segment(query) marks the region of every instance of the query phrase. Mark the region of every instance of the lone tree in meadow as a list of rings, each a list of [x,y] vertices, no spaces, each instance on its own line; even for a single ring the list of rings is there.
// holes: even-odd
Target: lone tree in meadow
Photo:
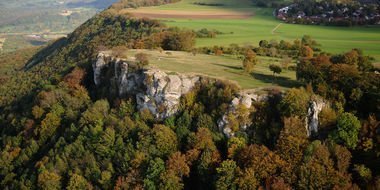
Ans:
[[[275,76],[275,74],[280,74],[282,71],[281,67],[277,65],[273,64],[272,63],[269,67],[269,68],[273,73],[274,78]]]
[[[243,62],[243,67],[245,72],[249,73],[253,72],[254,68],[255,64],[256,66],[257,60],[256,56],[255,52],[254,52],[250,49],[248,49],[245,54]]]

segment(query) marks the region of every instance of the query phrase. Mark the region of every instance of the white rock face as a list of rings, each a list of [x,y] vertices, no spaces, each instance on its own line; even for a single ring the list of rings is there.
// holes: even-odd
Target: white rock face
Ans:
[[[103,69],[114,69],[113,79],[103,79],[106,80],[115,80],[118,91],[120,97],[124,97],[127,95],[135,95],[138,109],[141,110],[147,109],[158,119],[163,119],[174,115],[178,110],[179,103],[181,96],[187,93],[200,81],[200,77],[196,76],[176,75],[169,75],[162,71],[153,69],[142,72],[131,72],[128,63],[119,59],[114,59],[104,53],[100,53],[96,62],[93,64],[94,80],[95,85],[99,86],[102,82],[102,78],[101,74]]]
[[[128,91],[128,87],[131,85],[128,85],[128,64],[119,60],[118,59],[115,65],[115,74],[118,84],[119,90],[119,94],[120,96],[124,96],[125,95],[124,93]]]
[[[307,135],[309,136],[313,133],[318,133],[319,119],[319,114],[326,105],[326,104],[323,100],[319,99],[316,99],[311,101],[308,110],[308,114],[306,118],[306,125]]]
[[[169,117],[175,114],[178,110],[179,103],[181,96],[187,93],[194,87],[196,83],[200,81],[200,77],[196,76],[176,75],[169,75],[159,70],[149,70],[144,72],[145,78],[144,83],[144,87],[146,87],[146,92],[141,92],[136,95],[138,102],[138,109],[149,109],[153,115],[157,118],[161,119]]]
[[[106,60],[109,56],[103,53],[99,53],[97,57],[97,61],[92,65],[93,69],[94,77],[94,82],[97,86],[98,85],[100,84],[101,76],[101,72],[104,67],[107,66]]]
[[[228,126],[229,122],[228,119],[228,115],[232,113],[234,115],[236,115],[236,111],[239,106],[242,105],[249,109],[253,109],[253,104],[254,102],[265,101],[267,98],[267,96],[260,96],[254,93],[248,93],[242,92],[242,93],[233,99],[229,107],[228,111],[224,115],[218,122],[218,127],[220,131],[224,133],[225,136],[229,138],[234,136],[235,134],[232,129]],[[253,123],[243,123],[239,126],[241,131],[242,130],[246,130],[248,126],[249,126]]]

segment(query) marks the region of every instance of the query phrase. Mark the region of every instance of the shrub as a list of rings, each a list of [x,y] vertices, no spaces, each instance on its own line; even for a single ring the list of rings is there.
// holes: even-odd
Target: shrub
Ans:
[[[139,69],[142,69],[146,67],[149,63],[149,61],[148,54],[142,53],[138,53],[134,56],[136,57],[136,62]]]

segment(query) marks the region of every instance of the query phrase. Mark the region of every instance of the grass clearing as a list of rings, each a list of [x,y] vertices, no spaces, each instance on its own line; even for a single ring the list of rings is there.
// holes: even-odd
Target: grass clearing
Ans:
[[[200,2],[216,3],[221,3],[226,6],[200,6],[192,3],[201,1],[199,0],[183,0],[178,3],[170,4],[154,7],[146,7],[134,10],[146,11],[152,14],[167,11],[181,12],[182,11],[193,12],[193,14],[202,14],[202,12],[218,12],[225,11],[238,12],[253,15],[246,19],[241,19],[189,18],[178,18],[174,16],[171,18],[164,18],[163,20],[167,25],[198,30],[203,28],[214,29],[226,33],[215,38],[207,38],[197,39],[197,47],[205,46],[239,44],[249,44],[257,46],[260,40],[272,40],[270,39],[292,41],[297,38],[300,39],[304,35],[310,35],[322,45],[321,47],[324,51],[334,53],[340,53],[351,50],[353,48],[358,48],[363,49],[365,53],[376,58],[377,63],[380,61],[380,26],[342,27],[304,25],[290,24],[283,23],[280,27],[276,28],[282,22],[274,18],[272,9],[253,7],[250,0],[238,0],[234,1],[222,0],[204,0]],[[131,11],[127,9],[126,12]]]
[[[129,60],[133,60],[134,55],[138,53],[145,53],[149,55],[150,67],[155,68],[171,73],[173,72],[190,74],[205,75],[214,78],[222,79],[236,82],[241,87],[244,89],[248,89],[270,87],[290,88],[298,86],[299,84],[296,80],[296,75],[294,71],[285,70],[279,75],[273,78],[273,74],[269,69],[269,64],[280,64],[278,58],[258,57],[259,62],[255,67],[255,71],[251,74],[244,72],[242,68],[242,62],[240,59],[229,56],[220,56],[200,54],[194,55],[188,52],[172,51],[166,51],[161,53],[155,50],[128,50],[127,54]]]

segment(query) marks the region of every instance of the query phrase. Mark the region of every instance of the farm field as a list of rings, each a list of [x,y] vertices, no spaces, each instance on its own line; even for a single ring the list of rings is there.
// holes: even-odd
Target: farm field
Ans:
[[[217,30],[226,33],[215,38],[207,38],[197,39],[197,47],[216,45],[228,45],[233,43],[240,44],[249,44],[257,46],[260,40],[272,40],[270,39],[292,41],[306,34],[311,36],[321,44],[322,50],[333,53],[339,53],[347,51],[353,48],[359,48],[364,50],[364,53],[375,57],[377,62],[380,62],[380,26],[356,27],[340,27],[301,25],[283,23],[272,16],[274,9],[253,7],[249,0],[240,0],[232,2],[225,0],[219,1],[213,0],[201,1],[209,3],[221,3],[225,6],[204,6],[193,4],[197,0],[183,0],[177,3],[154,7],[146,7],[132,10],[130,9],[123,10],[141,17],[145,16],[148,17],[162,19],[167,25],[198,30],[204,28]],[[233,18],[239,14],[240,18]],[[219,15],[219,17],[215,16],[206,16],[209,15]]]
[[[242,62],[240,59],[228,56],[220,56],[200,54],[194,55],[188,52],[174,51],[168,51],[160,53],[158,50],[129,50],[126,54],[130,61],[138,53],[146,53],[149,57],[149,68],[157,68],[164,71],[169,72],[203,75],[215,78],[237,82],[238,85],[244,89],[248,89],[264,87],[271,87],[288,88],[295,87],[299,84],[296,80],[296,75],[294,71],[284,70],[281,74],[274,77],[272,72],[268,69],[270,64],[280,64],[278,58],[262,57],[258,57],[259,62],[255,67],[254,72],[251,74],[246,73],[242,68]]]

